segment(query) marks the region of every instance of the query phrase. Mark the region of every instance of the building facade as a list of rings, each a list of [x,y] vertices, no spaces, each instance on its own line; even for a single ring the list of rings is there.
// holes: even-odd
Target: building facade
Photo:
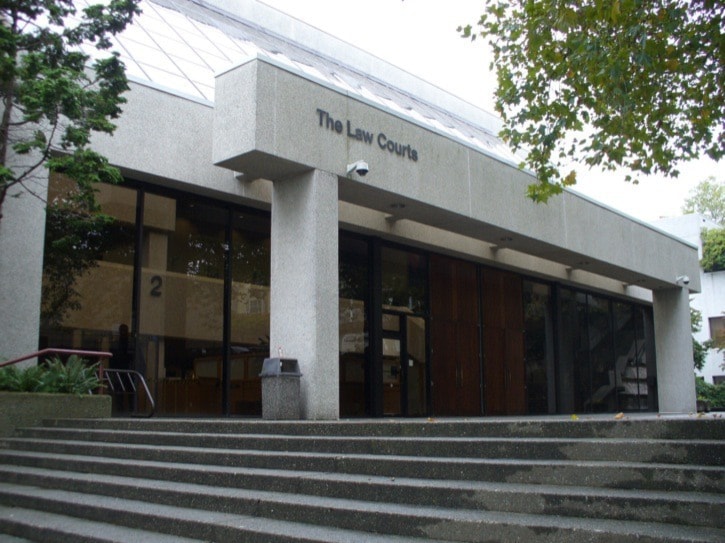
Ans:
[[[302,416],[313,420],[355,416],[464,416],[636,411],[687,412],[695,409],[688,297],[700,288],[696,247],[569,191],[541,206],[524,197],[531,178],[495,136],[498,120],[382,61],[256,2],[145,0],[141,17],[117,40],[133,84],[115,136],[95,138],[93,146],[124,172],[124,185],[99,187],[98,201],[113,221],[81,242],[71,263],[49,257],[68,226],[32,197],[13,198],[0,226],[2,355],[14,356],[46,346],[103,349],[114,351],[113,364],[136,369],[146,376],[163,414],[258,416],[261,408],[259,371],[266,356],[298,358],[302,373]],[[61,201],[73,185],[53,175],[41,187],[50,202]]]
[[[722,347],[725,336],[725,271],[707,272],[700,268],[700,276],[701,292],[690,296],[691,307],[701,313],[702,318],[700,330],[692,335],[701,343],[710,340],[714,341],[716,347],[708,350],[703,368],[695,372],[709,383],[714,384],[725,381],[725,359],[718,347]],[[720,228],[717,224],[698,214],[690,214],[677,217],[666,218],[653,222],[656,227],[677,236],[698,247],[699,257],[702,258],[702,230]]]

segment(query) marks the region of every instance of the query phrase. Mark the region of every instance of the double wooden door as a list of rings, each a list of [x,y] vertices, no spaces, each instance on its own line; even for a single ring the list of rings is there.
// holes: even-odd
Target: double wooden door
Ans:
[[[433,414],[440,416],[473,416],[481,414],[481,376],[479,342],[479,308],[477,298],[477,274],[475,264],[432,254],[429,264],[430,268],[431,316],[430,326],[431,362],[431,393]]]
[[[487,268],[478,273],[476,264],[432,254],[430,261],[430,301],[431,392],[433,413],[438,416],[508,415],[525,413],[524,326],[521,277],[509,272]]]
[[[522,280],[519,275],[509,272],[486,268],[481,275],[483,339],[485,414],[490,415],[507,415],[526,414],[525,376],[525,349]]]

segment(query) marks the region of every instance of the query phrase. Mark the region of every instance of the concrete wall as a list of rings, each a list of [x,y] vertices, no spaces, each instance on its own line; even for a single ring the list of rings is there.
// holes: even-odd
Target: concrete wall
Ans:
[[[112,397],[107,395],[85,395],[11,392],[0,392],[0,437],[7,437],[12,435],[16,428],[39,426],[43,420],[61,417],[66,418],[110,418],[112,410]]]
[[[659,407],[660,413],[694,413],[696,409],[695,381],[692,363],[693,353],[689,330],[690,326],[689,297],[686,288],[674,288],[654,291],[653,309],[655,333],[655,344],[657,360],[657,376]]]
[[[702,293],[690,295],[690,306],[702,313],[702,330],[692,335],[701,343],[711,339],[709,318],[719,318],[725,316],[725,271],[706,273],[700,268],[699,273]],[[719,228],[717,224],[698,214],[690,214],[659,220],[652,224],[658,228],[675,235],[697,246],[700,258],[702,256],[702,250],[701,229]],[[712,377],[725,375],[725,370],[721,367],[725,361],[723,354],[716,349],[712,349],[708,351],[704,368],[695,372],[710,383],[714,382]]]
[[[340,199],[375,210],[392,212],[392,205],[406,204],[400,217],[447,230],[520,252],[557,262],[572,269],[581,269],[651,289],[674,286],[676,276],[691,275],[690,289],[698,290],[697,255],[692,246],[568,191],[545,206],[535,204],[525,197],[526,186],[533,180],[530,175],[465,145],[290,71],[265,58],[250,61],[217,77],[215,108],[213,162],[233,170],[243,171],[250,177],[282,178],[315,168],[340,175]],[[364,158],[371,168],[366,177],[345,174],[346,164]],[[403,157],[379,146],[381,134],[404,147]],[[371,134],[370,142],[356,139],[357,130]]]
[[[19,186],[11,189],[3,205],[0,223],[0,293],[0,358],[12,359],[36,351],[38,347],[38,331],[40,315],[44,238],[45,230],[45,200],[47,192],[47,170],[41,169],[36,178],[27,183],[33,194]],[[33,364],[32,360],[24,364]],[[22,163],[25,158],[15,163]]]

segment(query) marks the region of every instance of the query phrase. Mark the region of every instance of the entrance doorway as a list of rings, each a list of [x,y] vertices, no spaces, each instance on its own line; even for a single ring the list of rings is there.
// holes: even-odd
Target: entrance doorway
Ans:
[[[524,359],[524,319],[522,295],[522,279],[520,275],[500,270],[485,268],[481,275],[481,291],[483,306],[483,342],[485,411],[485,415],[517,415],[526,413],[526,385]]]
[[[477,416],[482,414],[481,399],[481,367],[477,273],[475,264],[438,255],[430,256],[431,327],[431,354],[432,404],[433,414],[440,416]]]
[[[426,414],[426,367],[425,342],[426,334],[424,318],[406,314],[386,311],[382,316],[383,324],[382,328],[383,378],[382,386],[383,398],[383,416],[421,416]]]

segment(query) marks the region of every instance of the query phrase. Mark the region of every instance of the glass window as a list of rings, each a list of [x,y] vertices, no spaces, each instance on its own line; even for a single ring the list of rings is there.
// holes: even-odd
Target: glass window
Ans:
[[[117,351],[120,338],[131,323],[135,228],[136,190],[114,185],[98,185],[96,197],[103,215],[92,216],[82,212],[72,199],[75,183],[60,175],[52,174],[49,181],[48,202],[46,225],[41,315],[40,347],[69,348],[93,350]]]
[[[588,389],[590,396],[584,400],[583,410],[587,412],[612,412],[617,409],[616,380],[614,366],[612,317],[610,300],[601,297],[589,295],[588,300],[589,365],[589,375],[582,374],[582,386],[589,380]]]
[[[631,408],[641,410],[657,410],[656,371],[656,363],[654,339],[654,325],[652,311],[650,307],[635,306],[635,324],[637,349],[634,365],[637,369],[636,373],[638,402]]]
[[[221,395],[225,237],[228,214],[224,209],[187,198],[178,199],[148,194],[144,203],[144,234],[140,298],[140,332],[136,366],[146,377],[156,394],[158,410],[160,414],[221,414]]]
[[[249,213],[234,212],[232,219],[232,240],[230,253],[232,272],[231,299],[230,314],[231,318],[230,393],[230,413],[241,415],[261,415],[261,381],[259,377],[264,359],[269,356],[270,298],[270,223],[268,217]]]
[[[340,416],[366,416],[366,375],[369,352],[368,315],[369,273],[369,250],[367,241],[340,234],[339,293],[340,375]]]
[[[426,320],[421,317],[410,316],[405,319],[407,324],[406,336],[407,340],[407,367],[405,368],[407,385],[407,416],[422,416],[426,414],[427,407],[426,380],[427,376],[426,371]]]
[[[725,348],[725,317],[709,317],[710,338],[714,341],[714,347],[721,350]]]
[[[583,410],[584,401],[590,396],[590,389],[588,377],[589,371],[589,341],[586,316],[586,294],[567,289],[561,289],[559,298],[560,316],[559,324],[560,336],[560,355],[558,377],[558,411],[562,413],[572,413]]]
[[[425,258],[420,254],[384,247],[382,251],[382,297],[383,309],[416,313],[420,314],[425,312],[427,308],[427,274]]]
[[[554,386],[553,327],[551,308],[551,289],[549,285],[530,281],[523,281],[525,341],[525,366],[527,405],[527,412],[533,414],[542,414],[554,411],[555,406],[550,406],[550,402],[554,397],[554,391],[549,389]]]

